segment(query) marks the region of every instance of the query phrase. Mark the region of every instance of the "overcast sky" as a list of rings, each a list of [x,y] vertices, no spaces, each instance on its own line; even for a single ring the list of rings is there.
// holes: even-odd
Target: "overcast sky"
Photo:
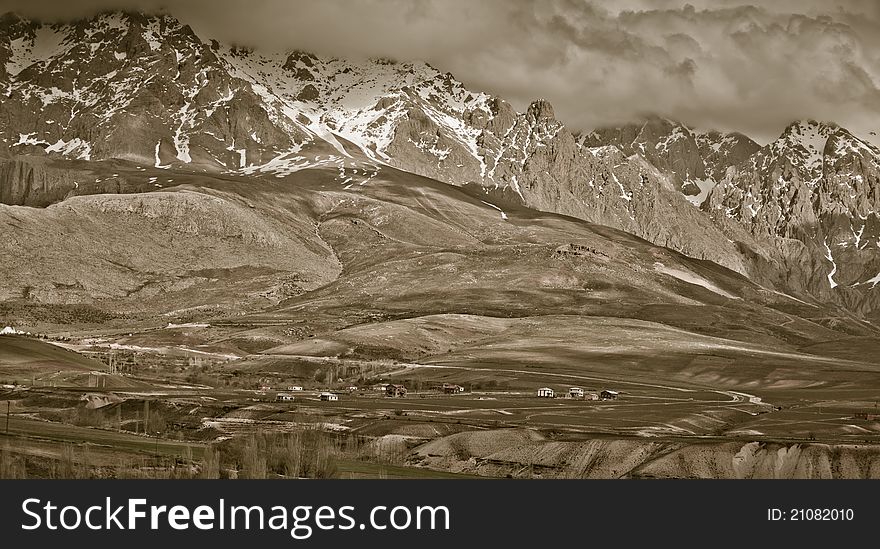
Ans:
[[[46,19],[81,17],[105,8],[165,9],[193,28],[203,38],[215,38],[267,49],[303,49],[334,56],[383,56],[403,60],[420,59],[454,75],[472,89],[500,95],[522,111],[532,99],[545,98],[553,103],[558,118],[575,130],[631,121],[647,113],[665,115],[704,129],[714,128],[741,131],[763,142],[777,136],[788,122],[800,118],[830,119],[863,135],[880,129],[880,0],[776,0],[750,3],[734,0],[691,0],[690,4],[659,0],[538,0],[192,0],[172,3],[149,0],[88,0],[72,2],[0,0],[0,9]]]

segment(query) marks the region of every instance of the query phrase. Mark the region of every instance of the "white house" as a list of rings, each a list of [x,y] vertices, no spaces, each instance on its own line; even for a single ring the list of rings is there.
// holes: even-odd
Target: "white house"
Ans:
[[[289,391],[303,391],[303,387],[301,386],[288,386],[287,389]]]
[[[583,388],[576,387],[573,387],[569,388],[569,397],[572,398],[584,398],[585,392]]]
[[[335,393],[324,392],[319,395],[319,399],[322,401],[338,401],[338,397]]]
[[[554,398],[555,394],[553,389],[544,387],[545,388],[539,388],[537,391],[537,395],[538,397],[547,398]]]
[[[277,402],[278,401],[292,401],[296,398],[294,396],[289,394],[283,393],[279,393],[276,397]]]

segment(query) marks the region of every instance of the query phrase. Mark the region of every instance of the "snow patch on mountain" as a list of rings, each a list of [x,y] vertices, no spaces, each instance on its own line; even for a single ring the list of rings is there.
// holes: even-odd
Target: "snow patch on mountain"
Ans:
[[[822,167],[821,166],[824,154],[825,145],[828,139],[831,130],[830,126],[801,122],[793,127],[793,133],[799,137],[799,145],[805,149],[806,153],[803,159],[804,167],[811,172]]]
[[[668,135],[664,136],[656,143],[655,148],[661,152],[666,152],[673,143],[686,138],[683,128],[680,125],[676,124]]]
[[[838,286],[838,283],[833,278],[837,271],[837,265],[833,257],[831,249],[828,244],[826,238],[824,242],[824,245],[826,252],[825,258],[831,263],[832,267],[831,272],[827,276],[829,284],[832,289]]]
[[[495,205],[485,201],[480,201],[484,204],[500,212],[501,214],[501,218],[504,220],[508,220],[508,217],[506,213],[499,207]]]
[[[722,296],[732,299],[740,299],[740,298],[720,288],[708,280],[690,271],[677,268],[669,267],[662,263],[656,262],[654,266],[655,271],[668,275],[688,283],[700,286]]]
[[[171,167],[170,165],[162,165],[160,155],[161,144],[161,140],[158,140],[155,146],[154,155],[154,167],[162,169],[167,169]]]
[[[71,156],[83,160],[91,160],[91,147],[89,143],[78,138],[74,138],[68,141],[61,139],[45,148],[46,152],[56,152],[66,156]]]
[[[685,195],[685,198],[692,204],[697,207],[702,206],[711,191],[716,185],[715,179],[706,178],[704,179],[691,179],[686,181],[686,184],[691,184],[697,186],[699,190],[699,193],[692,195]]]
[[[24,69],[37,63],[43,63],[66,49],[70,45],[68,33],[61,28],[47,25],[40,25],[32,36],[23,36],[10,41],[10,56],[5,64],[6,72],[12,76],[18,75]]]
[[[873,289],[879,282],[880,284],[880,272],[878,272],[878,274],[872,278],[861,283],[857,283],[857,285],[860,284],[871,284],[871,289]]]

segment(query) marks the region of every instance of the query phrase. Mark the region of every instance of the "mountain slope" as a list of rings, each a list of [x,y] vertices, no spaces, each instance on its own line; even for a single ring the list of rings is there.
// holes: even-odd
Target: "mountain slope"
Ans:
[[[878,182],[877,169],[880,164],[880,149],[834,124],[806,120],[791,123],[776,140],[762,147],[740,134],[696,133],[675,122],[653,117],[642,124],[598,130],[580,137],[585,144],[616,148],[624,153],[642,157],[673,179],[681,182],[680,189],[694,205],[708,213],[714,226],[738,242],[747,274],[767,285],[801,295],[810,294],[824,301],[838,302],[858,313],[875,317],[880,298],[874,290],[880,267],[880,244],[877,240]],[[663,154],[671,140],[680,144],[672,162]]]
[[[87,304],[114,315],[132,314],[153,317],[156,313],[201,306],[230,314],[261,308],[319,286],[334,278],[339,270],[338,260],[315,232],[315,223],[305,205],[279,191],[277,183],[266,181],[260,190],[275,197],[256,204],[235,191],[235,187],[253,185],[240,179],[223,180],[223,187],[213,190],[196,189],[201,176],[167,170],[139,168],[118,162],[107,165],[93,160],[87,168],[53,165],[52,169],[75,178],[95,177],[98,187],[80,186],[67,199],[44,208],[0,205],[0,254],[5,259],[0,266],[0,300],[18,303],[24,308],[71,304]],[[107,195],[102,181],[118,183],[118,188]]]
[[[518,205],[561,214],[620,229],[695,258],[716,262],[775,290],[832,301],[867,316],[880,307],[874,284],[880,268],[871,242],[876,235],[877,149],[834,125],[794,125],[775,143],[762,148],[743,135],[695,131],[671,120],[654,117],[642,123],[574,135],[558,120],[549,102],[537,99],[522,114],[502,99],[467,89],[460,81],[422,62],[401,63],[380,59],[359,61],[327,58],[300,51],[270,54],[204,40],[171,16],[110,12],[72,23],[47,25],[8,15],[0,19],[0,80],[5,96],[0,106],[0,154],[4,154],[0,203],[41,207],[78,194],[147,189],[148,183],[136,176],[114,175],[84,179],[81,172],[55,171],[37,155],[88,161],[119,159],[133,162],[136,170],[179,170],[188,172],[283,178],[300,170],[333,169],[347,186],[364,186],[388,166],[480,192],[492,203]],[[827,269],[836,269],[830,289]]]
[[[764,341],[767,336],[798,344],[827,339],[829,323],[848,335],[871,335],[872,329],[834,308],[815,305],[768,290],[717,264],[696,260],[614,229],[511,204],[496,203],[480,189],[458,188],[388,167],[353,187],[334,167],[307,168],[281,178],[223,177],[91,161],[93,173],[112,171],[133,186],[115,194],[75,195],[45,208],[0,206],[4,255],[2,295],[5,301],[33,307],[72,303],[88,304],[128,323],[128,316],[185,320],[235,316],[250,310],[252,319],[302,318],[317,331],[334,330],[370,319],[460,313],[503,317],[557,314],[618,316],[659,320],[688,329],[739,338],[723,326],[713,327],[703,315],[723,314],[748,340]],[[162,187],[145,186],[162,173]]]

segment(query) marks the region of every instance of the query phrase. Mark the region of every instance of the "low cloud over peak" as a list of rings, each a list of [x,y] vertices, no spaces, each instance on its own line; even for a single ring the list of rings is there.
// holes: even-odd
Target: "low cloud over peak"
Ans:
[[[880,129],[880,3],[860,0],[786,0],[751,4],[730,0],[694,0],[675,6],[658,0],[595,1],[457,0],[324,0],[286,1],[191,0],[166,9],[206,39],[213,38],[269,49],[302,49],[335,56],[381,56],[404,60],[423,60],[454,74],[469,87],[500,95],[522,110],[534,98],[545,97],[553,104],[558,118],[577,130],[632,121],[649,111],[699,127],[741,131],[761,141],[772,139],[793,119],[810,118],[832,120],[863,135]],[[43,19],[77,18],[105,9],[162,10],[162,2],[97,0],[64,4],[30,1],[0,1],[0,9]]]

